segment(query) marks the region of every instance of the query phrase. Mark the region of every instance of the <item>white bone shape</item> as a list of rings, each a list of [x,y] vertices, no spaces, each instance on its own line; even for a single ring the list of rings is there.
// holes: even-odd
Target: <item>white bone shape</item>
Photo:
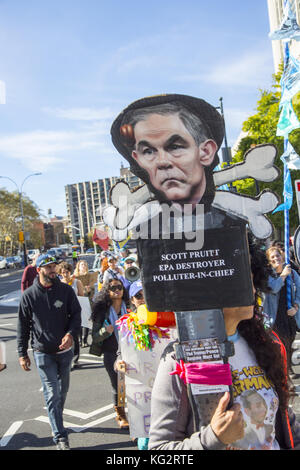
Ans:
[[[274,180],[279,176],[280,172],[278,168],[274,164],[277,152],[276,147],[270,144],[263,144],[265,145],[260,145],[246,152],[244,161],[214,173],[213,175],[215,186],[218,187],[224,184],[239,180],[246,178],[253,178],[259,181],[270,182]]]
[[[137,226],[145,222],[158,214],[161,210],[161,206],[157,200],[153,200],[146,203],[137,207],[137,205],[133,216],[126,227],[122,228],[116,226],[117,214],[118,209],[113,206],[108,206],[104,209],[102,214],[104,222],[108,226],[110,230],[109,234],[110,238],[116,241],[121,241],[125,240],[128,236],[131,230]]]
[[[260,194],[260,196],[256,199],[227,191],[216,191],[212,205],[217,208],[230,214],[241,218],[248,221],[250,229],[254,236],[261,239],[265,239],[272,235],[272,224],[264,214],[273,211],[279,203],[279,199],[277,195],[270,191],[266,191]]]
[[[140,206],[146,202],[151,198],[151,194],[146,184],[136,190],[131,192],[129,187],[127,183],[120,181],[112,188],[110,196],[112,204],[116,209],[114,227],[121,230],[127,228],[133,218],[135,213]]]

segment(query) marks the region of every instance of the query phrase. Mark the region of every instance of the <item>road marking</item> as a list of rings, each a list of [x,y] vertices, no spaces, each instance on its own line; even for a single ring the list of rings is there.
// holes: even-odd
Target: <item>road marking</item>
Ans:
[[[0,442],[0,447],[4,447],[7,445],[14,435],[19,429],[23,423],[23,421],[17,421],[12,424],[2,438]]]
[[[97,358],[93,355],[86,353],[82,353],[80,352],[79,362],[86,363],[99,364],[103,364],[103,358]],[[85,359],[86,356],[89,359]]]
[[[65,408],[63,413],[67,415],[77,417],[81,419],[88,419],[96,415],[108,410],[112,408],[112,406],[111,404],[98,409],[97,409],[89,413],[85,413],[73,410],[66,409]]]
[[[117,415],[116,414],[115,412],[104,417],[100,418],[85,425],[79,425],[71,423],[64,421],[64,426],[74,431],[75,432],[81,432],[94,426],[100,424],[113,418]],[[50,426],[49,418],[45,416],[40,416],[34,419],[37,421],[44,422],[49,424]]]
[[[85,424],[86,425],[80,425],[64,421],[64,426],[76,432],[81,432],[94,426],[102,423],[108,421],[116,416],[115,412],[108,415]],[[69,415],[83,419],[87,419],[112,408],[112,403],[89,413],[81,413],[74,410],[69,410],[65,409],[63,413]],[[0,447],[5,447],[16,433],[25,421],[15,421],[9,428],[0,441]],[[49,417],[45,416],[38,416],[37,418],[33,418],[32,420],[46,423],[50,425]],[[31,421],[30,419],[26,421]]]
[[[7,326],[11,326],[15,325],[10,323],[8,324],[0,324],[0,328]]]
[[[6,294],[1,296],[0,299],[0,305],[5,306],[7,306],[18,307],[19,305],[22,294],[21,290],[19,289]]]
[[[102,361],[100,360],[84,359],[80,357],[78,361],[79,362],[85,363],[96,364],[103,364],[103,359]]]

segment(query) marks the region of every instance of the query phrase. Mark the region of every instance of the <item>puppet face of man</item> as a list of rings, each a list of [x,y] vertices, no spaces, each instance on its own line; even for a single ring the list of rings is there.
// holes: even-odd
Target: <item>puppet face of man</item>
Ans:
[[[194,204],[198,203],[205,192],[206,182],[204,167],[212,164],[217,148],[216,142],[209,139],[197,145],[195,141],[177,114],[167,115],[150,114],[146,119],[138,122],[135,126],[134,131],[136,144],[132,156],[141,168],[147,171],[152,185],[155,189],[163,193],[168,200],[183,204],[187,203]]]

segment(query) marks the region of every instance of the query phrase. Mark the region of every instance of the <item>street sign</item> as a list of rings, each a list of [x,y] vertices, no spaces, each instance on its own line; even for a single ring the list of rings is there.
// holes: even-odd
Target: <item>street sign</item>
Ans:
[[[298,211],[298,216],[300,221],[300,180],[298,179],[299,180],[295,180],[295,191],[297,203]]]

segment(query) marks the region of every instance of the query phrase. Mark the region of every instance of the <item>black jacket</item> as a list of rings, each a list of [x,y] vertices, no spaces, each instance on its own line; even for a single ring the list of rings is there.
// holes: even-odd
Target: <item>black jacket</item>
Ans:
[[[95,302],[93,310],[93,315],[92,340],[92,344],[101,344],[102,352],[112,352],[116,353],[118,349],[118,343],[116,337],[114,333],[111,334],[106,331],[106,327],[104,323],[106,319],[108,324],[110,323],[109,318],[109,307],[103,302]]]
[[[35,350],[51,354],[59,351],[59,346],[66,333],[70,333],[74,337],[79,335],[81,326],[81,308],[76,295],[72,287],[63,283],[58,279],[55,280],[52,287],[48,288],[44,288],[40,283],[37,277],[32,286],[25,290],[21,298],[18,315],[17,340],[19,357],[23,357],[27,355],[28,344],[31,334],[31,347]]]

